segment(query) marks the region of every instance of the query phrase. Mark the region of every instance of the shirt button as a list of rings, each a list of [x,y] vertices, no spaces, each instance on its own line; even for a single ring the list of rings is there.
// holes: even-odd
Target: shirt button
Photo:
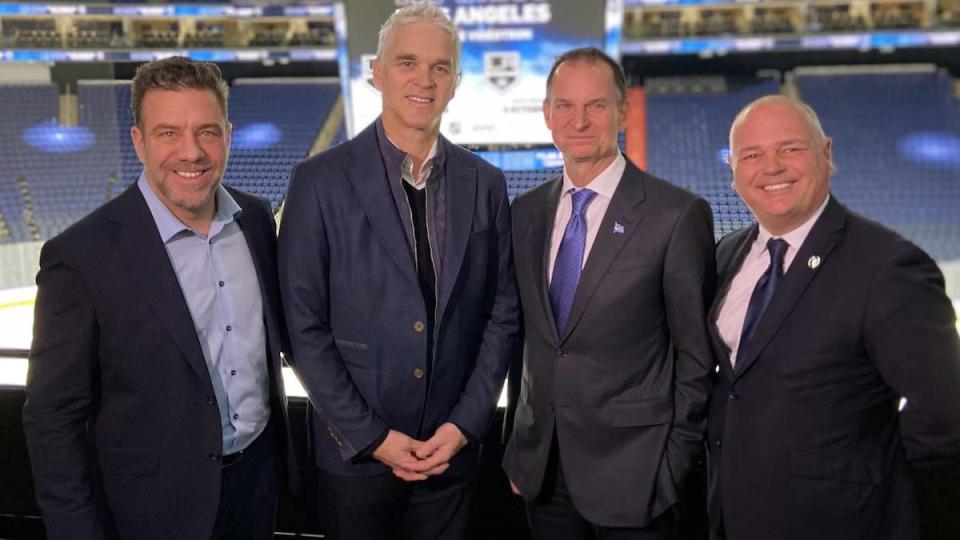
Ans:
[[[237,372],[235,371],[237,370],[231,370],[231,373],[230,371],[231,376],[235,376]]]
[[[234,414],[233,417],[234,420],[236,420],[240,417],[239,416],[238,414]]]
[[[416,321],[413,326],[414,330],[419,333],[424,331],[425,327],[424,323],[421,321]]]
[[[221,288],[222,287],[225,285],[224,281],[219,281],[218,284]]]
[[[228,325],[227,327],[226,325],[226,331],[232,331],[232,326]]]
[[[423,378],[424,377],[424,373],[423,369],[419,368],[415,368],[413,372],[414,377],[419,380]]]

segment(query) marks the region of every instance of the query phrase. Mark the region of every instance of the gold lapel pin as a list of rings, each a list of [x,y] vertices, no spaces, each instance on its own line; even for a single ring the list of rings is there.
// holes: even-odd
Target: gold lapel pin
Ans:
[[[821,258],[818,256],[814,255],[809,258],[807,263],[809,268],[811,269],[815,269],[819,266],[821,262]]]

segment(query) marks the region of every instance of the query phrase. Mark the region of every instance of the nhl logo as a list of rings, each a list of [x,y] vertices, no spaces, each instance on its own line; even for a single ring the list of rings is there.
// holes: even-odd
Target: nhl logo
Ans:
[[[505,92],[518,81],[520,73],[520,53],[516,51],[502,51],[498,52],[484,52],[484,74],[487,80],[499,91]]]

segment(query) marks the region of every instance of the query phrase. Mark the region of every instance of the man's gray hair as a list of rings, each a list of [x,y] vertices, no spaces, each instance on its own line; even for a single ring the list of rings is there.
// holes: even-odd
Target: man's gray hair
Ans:
[[[429,22],[444,30],[450,35],[453,49],[453,73],[459,73],[460,48],[460,39],[459,32],[446,13],[442,8],[428,2],[418,2],[397,9],[384,23],[380,29],[376,56],[381,59],[386,45],[396,28],[408,24],[419,22]]]

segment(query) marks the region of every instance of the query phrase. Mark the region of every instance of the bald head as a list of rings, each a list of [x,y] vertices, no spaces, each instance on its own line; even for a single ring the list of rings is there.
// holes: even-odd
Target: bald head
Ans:
[[[757,99],[745,106],[737,115],[731,125],[729,133],[729,144],[731,156],[735,154],[735,132],[748,116],[757,108],[776,107],[782,107],[791,108],[801,115],[809,130],[813,141],[818,147],[822,148],[827,140],[826,136],[816,113],[809,105],[797,99],[781,95],[768,95]],[[831,172],[834,166],[831,161]]]

